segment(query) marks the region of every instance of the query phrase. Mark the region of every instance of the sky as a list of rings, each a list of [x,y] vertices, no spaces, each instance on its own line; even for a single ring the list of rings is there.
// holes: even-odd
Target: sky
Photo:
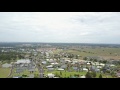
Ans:
[[[120,12],[0,12],[0,42],[40,42],[65,43],[103,43],[116,44],[120,44]]]

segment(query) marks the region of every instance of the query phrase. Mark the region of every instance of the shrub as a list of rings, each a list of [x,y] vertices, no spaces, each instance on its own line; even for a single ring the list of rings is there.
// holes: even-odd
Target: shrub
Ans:
[[[99,78],[102,78],[102,75],[100,73]]]
[[[87,72],[85,76],[87,77],[85,78],[92,78],[92,76],[90,72]]]

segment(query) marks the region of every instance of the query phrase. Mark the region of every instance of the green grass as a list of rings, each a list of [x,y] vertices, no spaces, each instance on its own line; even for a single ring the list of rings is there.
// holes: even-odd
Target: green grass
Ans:
[[[57,74],[61,76],[62,78],[66,78],[71,76],[70,75],[74,76],[76,74],[82,75],[86,75],[87,72],[74,72],[76,71],[70,72],[66,71],[65,73],[65,71],[61,71],[62,73],[62,75],[60,75],[60,71],[54,70],[56,71],[47,72],[46,68],[44,74],[47,75],[49,73]],[[30,73],[28,70],[25,70],[25,71],[19,74],[15,73],[13,73],[13,76],[22,76],[23,74],[28,76]],[[37,71],[32,74],[38,74],[39,76],[39,73],[37,69],[36,68]],[[97,78],[99,78],[100,73],[97,73],[96,79]],[[102,74],[103,78],[106,78],[106,75],[104,74]],[[108,78],[112,78],[112,76],[108,75]],[[14,71],[15,71],[15,70],[14,69]]]
[[[96,49],[88,48],[82,48],[84,49],[79,49],[79,51],[75,50],[67,50],[65,51],[72,54],[76,54],[81,56],[80,59],[83,59],[83,57],[90,56],[100,56],[106,59],[107,58],[120,59],[120,48],[94,48]],[[119,56],[116,56],[116,52],[117,54]],[[82,51],[87,51],[85,52]],[[110,55],[110,53],[111,53],[111,54]]]
[[[68,71],[64,72],[66,71],[61,71],[62,73],[62,75],[60,75],[60,71],[54,71],[50,72],[45,72],[45,76],[46,75],[49,73],[57,74],[64,78],[66,77],[70,77],[71,74],[73,77],[74,74],[85,75],[87,73],[85,72],[66,72]]]
[[[104,58],[105,59],[112,59],[110,58],[114,59],[118,59],[119,61],[120,57],[120,48],[116,48],[104,47],[95,47],[97,48],[86,47],[88,48],[84,47],[82,49],[80,48],[77,50],[68,50],[64,51],[72,54],[80,55],[81,56],[80,59],[83,59],[83,57],[92,56],[99,56]],[[54,54],[57,54],[62,51],[59,49],[53,51]],[[82,52],[85,51],[87,52]]]
[[[30,76],[30,72],[28,70],[24,70],[23,72],[19,74],[14,72],[16,71],[14,68],[14,71],[12,75],[13,76],[22,76],[23,74],[28,76],[29,74]],[[35,74],[39,74],[38,70],[36,68],[36,72],[32,73]]]
[[[76,74],[82,75],[86,75],[87,72],[83,71],[84,72],[70,72],[66,71],[65,73],[65,71],[61,71],[62,73],[62,75],[60,75],[60,71],[55,71],[49,72],[45,71],[45,75],[48,75],[46,74],[51,73],[56,74],[56,73],[62,77],[63,78],[71,77],[69,76],[72,75],[72,76]],[[96,77],[97,78],[99,78],[100,73],[95,73],[97,74]],[[106,75],[104,74],[102,74],[103,78],[106,78]],[[108,75],[107,76],[108,78],[112,78],[112,76]]]
[[[8,76],[10,72],[10,68],[0,68],[0,78],[7,78],[7,76]]]
[[[59,49],[56,50],[53,50],[54,55],[55,54],[57,54],[62,51]]]

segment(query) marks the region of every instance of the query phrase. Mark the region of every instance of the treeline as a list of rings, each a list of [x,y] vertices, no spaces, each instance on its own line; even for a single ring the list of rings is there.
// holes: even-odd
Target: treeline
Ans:
[[[12,52],[3,52],[5,53],[0,53],[0,61],[6,61],[4,60],[8,61],[13,60],[20,59],[24,58],[25,54],[24,53]]]

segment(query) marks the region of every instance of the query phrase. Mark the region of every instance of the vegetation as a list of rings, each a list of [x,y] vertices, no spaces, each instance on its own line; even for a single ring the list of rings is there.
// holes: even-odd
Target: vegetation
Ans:
[[[13,52],[4,52],[6,53],[1,53],[0,56],[0,61],[6,61],[10,62],[12,59],[13,61],[19,58],[22,59],[20,58],[24,58],[24,57],[21,53]]]
[[[5,78],[9,75],[10,71],[10,68],[0,68],[0,78]]]
[[[92,74],[89,72],[87,72],[85,76],[87,78],[92,78]]]
[[[99,78],[102,78],[102,75],[100,73]]]
[[[57,63],[61,63],[60,62],[59,60],[63,58],[71,60],[76,59],[82,59],[91,61],[95,62],[99,61],[99,63],[102,63],[107,64],[109,59],[113,60],[113,59],[117,60],[120,59],[120,47],[115,48],[117,47],[102,46],[89,46],[89,47],[82,45],[80,47],[74,48],[76,49],[71,48],[71,45],[65,45],[61,46],[61,44],[56,46],[58,48],[53,50],[51,50],[50,56],[46,56],[48,55],[43,51],[45,53],[39,52],[37,52],[37,48],[39,50],[40,47],[42,47],[42,46],[38,46],[37,47],[33,45],[33,47],[29,47],[25,46],[23,48],[22,44],[21,46],[14,46],[14,44],[11,45],[16,48],[12,49],[14,51],[11,51],[11,49],[4,48],[0,48],[0,68],[2,64],[8,62],[6,63],[10,63],[17,60],[18,59],[25,59],[26,57],[30,59],[31,58],[32,60],[32,56],[35,56],[36,58],[36,60],[45,59],[52,59],[57,61]],[[56,77],[67,78],[74,77],[78,77],[82,75],[84,75],[88,78],[103,78],[107,76],[110,77],[115,77],[115,72],[110,69],[106,69],[106,67],[101,69],[101,71],[105,71],[104,75],[103,73],[91,72],[89,68],[89,72],[85,72],[83,71],[77,72],[74,70],[72,68],[73,65],[69,63],[67,63],[67,69],[66,67],[65,71],[57,71],[57,70],[49,72],[47,72],[46,68],[44,74],[47,75],[48,73],[52,73],[55,74]],[[12,76],[16,76],[19,75],[25,77],[29,77],[27,76],[31,73],[27,70],[25,70],[25,71],[19,74],[15,73],[12,74]],[[0,75],[3,75],[6,77],[10,69],[1,68]],[[32,74],[36,75],[35,76],[35,78],[37,78],[39,77],[39,73],[38,70]],[[120,66],[120,61],[116,62],[117,68]],[[47,62],[47,65],[49,65],[51,64]],[[39,54],[37,55],[33,54],[35,53]],[[89,67],[85,66],[83,66],[87,68]],[[96,57],[100,57],[101,58],[96,58]],[[24,49],[23,51],[20,49]],[[77,66],[76,63],[75,66]],[[1,70],[5,69],[4,70],[4,71]],[[34,49],[36,50],[31,50]],[[59,67],[60,68],[61,64]],[[44,47],[45,47],[44,45],[43,46]],[[41,63],[40,61],[39,63]],[[45,65],[44,67],[46,67]],[[2,77],[4,76],[0,76]],[[14,70],[15,72],[15,69]]]

